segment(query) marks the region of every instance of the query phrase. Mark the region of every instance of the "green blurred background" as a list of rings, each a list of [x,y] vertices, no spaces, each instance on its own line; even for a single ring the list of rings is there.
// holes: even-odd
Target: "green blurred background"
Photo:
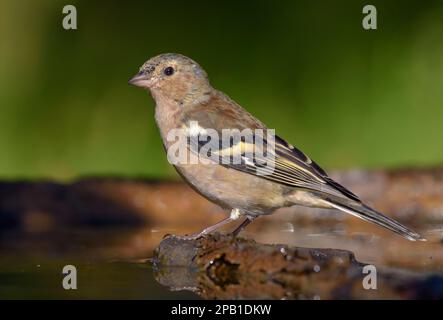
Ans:
[[[442,164],[443,157],[443,1],[260,1],[110,1],[0,0],[0,178],[48,178],[67,180],[86,175],[113,175],[170,178],[176,175],[166,160],[153,117],[153,100],[144,92],[126,83],[148,57],[165,52],[178,52],[193,58],[206,69],[214,86],[225,92],[288,140],[302,149],[327,168],[421,166]],[[362,9],[365,4],[374,4],[378,10],[378,30],[368,32],[362,28]],[[78,12],[78,30],[65,31],[62,27],[62,7],[74,3]]]

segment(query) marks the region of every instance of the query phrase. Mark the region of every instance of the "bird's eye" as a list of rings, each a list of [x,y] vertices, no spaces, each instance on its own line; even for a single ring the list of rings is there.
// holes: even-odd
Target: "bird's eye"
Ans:
[[[167,76],[171,76],[174,72],[174,68],[172,67],[168,67],[164,69],[164,74]]]

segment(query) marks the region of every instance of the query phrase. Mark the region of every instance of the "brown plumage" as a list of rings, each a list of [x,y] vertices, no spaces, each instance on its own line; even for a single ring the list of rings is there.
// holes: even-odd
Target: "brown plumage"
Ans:
[[[178,54],[162,54],[147,61],[141,68],[139,73],[131,79],[130,83],[150,91],[156,103],[155,116],[166,151],[176,143],[167,138],[172,129],[184,129],[188,134],[186,147],[189,152],[197,155],[206,143],[190,144],[191,138],[204,136],[209,129],[217,133],[220,140],[205,142],[214,148],[213,154],[219,161],[210,158],[209,163],[178,163],[174,165],[179,174],[198,192],[208,199],[231,211],[231,216],[191,237],[197,237],[210,232],[225,224],[242,216],[246,218],[239,228],[234,231],[235,235],[256,217],[271,213],[278,208],[296,205],[325,208],[335,208],[380,225],[397,233],[410,240],[422,240],[420,235],[400,224],[363,204],[357,196],[333,180],[318,165],[302,152],[276,135],[274,144],[266,139],[267,127],[226,95],[211,87],[206,73],[195,61]],[[257,150],[259,138],[264,140],[264,149],[272,145],[273,165],[272,170],[261,164],[260,160],[248,154],[247,150]],[[237,141],[223,141],[223,129],[251,130],[250,134]],[[234,155],[242,159],[238,164],[228,160]],[[263,135],[256,134],[255,129],[263,129]],[[197,123],[198,127],[193,132],[192,123]]]

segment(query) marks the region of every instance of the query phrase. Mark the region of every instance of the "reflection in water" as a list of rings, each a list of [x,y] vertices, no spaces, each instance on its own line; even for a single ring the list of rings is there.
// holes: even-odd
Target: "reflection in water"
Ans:
[[[289,223],[265,218],[263,222],[250,226],[242,236],[252,238],[261,243],[277,243],[300,247],[321,248],[340,248],[354,253],[357,260],[366,263],[375,264],[379,271],[379,290],[361,291],[361,267],[347,251],[333,251],[334,259],[325,259],[321,253],[317,258],[303,248],[294,253],[291,248],[279,246],[279,255],[268,259],[270,264],[258,269],[251,269],[238,258],[214,256],[210,265],[200,258],[200,265],[173,266],[156,262],[153,269],[148,261],[167,233],[184,234],[197,230],[200,226],[188,226],[184,228],[175,225],[151,228],[112,228],[64,230],[48,233],[2,233],[0,245],[0,298],[187,298],[280,298],[313,299],[346,298],[411,298],[418,294],[432,296],[442,290],[441,276],[443,272],[443,245],[439,240],[441,226],[433,226],[428,231],[421,230],[430,240],[425,243],[409,242],[388,232],[370,233],[348,232],[338,223],[314,227],[293,225],[293,232],[287,232]],[[79,271],[79,289],[75,292],[67,292],[61,288],[61,268],[67,264],[75,264]],[[297,268],[285,271],[275,262],[283,256],[287,259],[302,259],[303,264],[298,264]],[[181,252],[184,262],[191,257],[183,255],[198,249],[193,243],[181,244],[174,247]],[[259,246],[257,250],[266,250]]]
[[[31,299],[169,299],[196,299],[196,295],[190,292],[172,292],[158,283],[153,277],[153,269],[147,258],[151,256],[154,245],[160,241],[162,235],[152,236],[150,231],[146,229],[113,229],[105,230],[85,229],[73,232],[69,231],[64,231],[48,234],[2,234],[0,249],[0,299],[26,298]],[[62,283],[62,270],[64,265],[72,264],[77,268],[78,276],[78,290],[63,290]]]

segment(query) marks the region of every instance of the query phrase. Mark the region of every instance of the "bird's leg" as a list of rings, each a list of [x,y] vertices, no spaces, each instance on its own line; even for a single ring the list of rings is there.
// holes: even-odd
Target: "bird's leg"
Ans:
[[[218,229],[226,224],[236,220],[242,215],[242,212],[238,209],[232,209],[230,216],[215,224],[206,228],[200,232],[194,234],[182,236],[174,236],[176,237],[185,240],[195,240]]]
[[[253,216],[247,216],[245,220],[231,233],[233,237],[235,237],[247,226],[257,217]]]

